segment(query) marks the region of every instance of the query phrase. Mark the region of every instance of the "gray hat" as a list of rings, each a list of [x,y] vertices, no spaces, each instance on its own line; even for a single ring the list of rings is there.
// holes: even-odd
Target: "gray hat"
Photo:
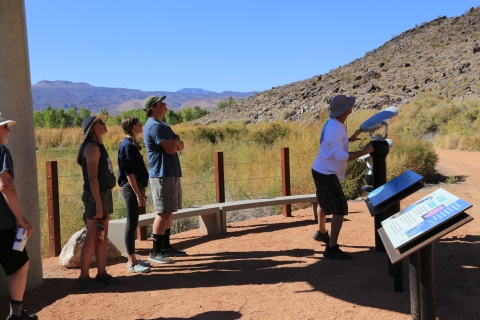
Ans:
[[[166,97],[165,95],[161,97],[159,97],[155,95],[151,95],[144,100],[143,106],[144,106],[143,110],[146,111],[152,107],[155,103],[159,101],[162,101],[167,98]]]
[[[84,119],[84,120],[82,123],[82,129],[84,133],[84,138],[85,140],[93,124],[96,120],[100,120],[105,121],[107,117],[107,115],[100,115],[96,116],[90,116]]]
[[[8,120],[2,117],[1,116],[1,112],[0,115],[0,126],[8,125],[6,126],[10,127],[16,124],[17,122],[12,120]]]
[[[348,97],[344,95],[336,95],[330,102],[330,110],[329,117],[332,118],[336,118],[341,115],[345,112],[353,107],[355,103],[355,97],[353,96]]]

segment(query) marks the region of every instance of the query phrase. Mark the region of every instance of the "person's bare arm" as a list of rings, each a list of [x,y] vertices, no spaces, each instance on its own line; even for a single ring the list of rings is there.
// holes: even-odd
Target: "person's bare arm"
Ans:
[[[6,202],[9,207],[14,215],[16,220],[16,230],[20,226],[24,228],[28,237],[33,233],[33,228],[27,220],[23,218],[20,208],[19,201],[15,186],[8,170],[4,170],[0,175],[0,191],[3,195]]]
[[[184,145],[183,141],[181,141],[178,135],[174,135],[174,138],[166,140],[163,140],[160,144],[167,153],[171,155],[178,151],[182,151],[184,149]]]
[[[91,143],[86,146],[84,151],[84,155],[86,159],[87,171],[88,180],[90,185],[90,190],[94,199],[96,206],[96,215],[93,217],[96,219],[103,219],[103,208],[100,193],[98,178],[98,165],[100,157],[100,150],[96,144]]]
[[[349,152],[348,162],[349,161],[355,160],[364,155],[372,153],[374,150],[373,146],[369,143],[362,149],[362,150],[354,152]]]
[[[179,136],[175,134],[174,136],[174,140],[177,146],[177,150],[180,151],[182,151],[184,148],[184,143],[180,138]]]

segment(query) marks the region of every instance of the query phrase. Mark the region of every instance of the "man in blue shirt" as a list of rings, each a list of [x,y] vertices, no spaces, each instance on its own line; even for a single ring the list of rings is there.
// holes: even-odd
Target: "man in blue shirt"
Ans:
[[[170,243],[170,233],[172,218],[172,213],[182,208],[182,191],[180,177],[182,176],[179,158],[177,152],[184,150],[184,142],[172,130],[169,125],[162,121],[168,110],[166,105],[163,101],[167,96],[160,97],[153,95],[144,100],[144,110],[149,118],[145,124],[143,133],[147,152],[149,167],[149,179],[151,187],[154,209],[157,214],[153,226],[153,247],[149,256],[149,261],[159,263],[171,263],[174,261],[168,256],[177,256],[186,254],[184,251],[178,250],[172,247]]]

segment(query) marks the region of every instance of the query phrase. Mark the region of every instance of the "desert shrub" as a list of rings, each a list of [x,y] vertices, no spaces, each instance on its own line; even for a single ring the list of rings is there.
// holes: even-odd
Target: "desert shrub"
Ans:
[[[462,136],[459,140],[458,144],[458,148],[459,150],[472,151],[480,151],[480,135],[476,134],[478,135],[466,136]]]
[[[412,170],[428,179],[434,176],[436,172],[435,167],[438,161],[438,156],[435,152],[432,144],[427,141],[416,139],[411,139],[411,140],[394,147],[393,153],[387,156],[387,177],[389,180],[399,175],[408,169]]]
[[[286,126],[283,126],[277,123],[272,123],[265,129],[251,132],[251,138],[254,143],[261,145],[265,147],[270,147],[279,139],[285,138],[290,133],[290,129]]]
[[[281,111],[280,118],[281,120],[285,120],[294,112],[290,109],[284,109]]]
[[[445,183],[450,184],[454,184],[458,182],[458,178],[455,176],[450,176],[445,179]]]
[[[209,126],[201,126],[197,127],[194,127],[187,130],[180,130],[176,132],[183,137],[181,138],[184,139],[191,140],[198,143],[198,142],[207,141],[213,144],[215,144],[228,138],[238,138],[242,133],[247,132],[245,128],[240,129],[231,127]]]
[[[361,190],[361,186],[365,185],[364,175],[366,170],[365,164],[360,162],[354,161],[350,161],[347,165],[347,169],[345,178],[341,182],[342,187],[345,195],[347,199],[354,199],[361,195],[364,192]]]

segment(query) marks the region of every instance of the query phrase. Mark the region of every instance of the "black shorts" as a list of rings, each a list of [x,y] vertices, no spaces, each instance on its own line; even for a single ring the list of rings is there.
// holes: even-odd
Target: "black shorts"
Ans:
[[[318,204],[322,208],[326,215],[348,215],[348,204],[342,188],[338,179],[337,175],[333,174],[327,175],[322,174],[312,169],[312,173],[316,188],[316,196]]]
[[[25,265],[29,260],[26,249],[22,251],[18,251],[12,249],[14,241],[16,237],[16,233],[15,228],[11,228],[13,229],[0,230],[0,263],[2,266],[6,275],[9,276],[13,274]]]
[[[84,214],[88,219],[93,220],[96,213],[96,204],[92,194],[90,191],[84,190],[82,196],[82,200],[84,204],[85,209]],[[109,214],[113,213],[113,204],[112,191],[111,189],[100,193],[102,203],[103,213],[104,214],[102,219],[109,219]]]

